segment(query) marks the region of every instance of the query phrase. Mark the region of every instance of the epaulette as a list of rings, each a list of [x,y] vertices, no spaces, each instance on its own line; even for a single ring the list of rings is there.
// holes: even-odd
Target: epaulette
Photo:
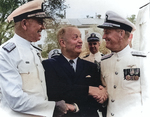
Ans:
[[[40,51],[42,51],[42,49],[31,44],[34,48]]]
[[[132,56],[142,57],[146,57],[147,56],[146,53],[139,51],[133,51],[131,52]]]
[[[104,60],[112,57],[113,53],[109,54],[102,56],[101,61],[103,61]]]
[[[90,55],[87,55],[82,58],[85,58],[89,56]]]
[[[8,52],[8,53],[12,51],[12,50],[16,48],[16,47],[15,43],[11,42],[9,42],[2,47],[2,48]]]

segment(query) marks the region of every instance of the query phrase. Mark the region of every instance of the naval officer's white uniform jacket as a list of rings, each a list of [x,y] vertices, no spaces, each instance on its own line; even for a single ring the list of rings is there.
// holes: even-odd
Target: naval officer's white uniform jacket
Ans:
[[[102,57],[101,66],[101,72],[102,76],[103,84],[105,84],[109,95],[109,99],[107,109],[107,117],[149,117],[150,113],[147,113],[150,105],[150,79],[149,75],[150,73],[148,69],[149,69],[150,63],[148,66],[147,61],[147,57],[145,57],[145,55],[140,52],[135,51],[128,46],[121,51],[117,53],[113,53]],[[138,77],[127,77],[128,71],[130,75],[131,74],[135,75],[136,74],[140,76]],[[131,68],[135,68],[136,71],[135,71]],[[126,77],[123,77],[125,73]],[[148,63],[150,60],[149,58]]]
[[[32,115],[43,117],[52,117],[54,108],[55,106],[55,102],[51,102],[47,101],[46,88],[45,84],[44,71],[41,62],[39,53],[36,49],[32,47],[30,42],[22,38],[16,34],[15,33],[14,37],[0,47],[0,84],[2,95],[0,106],[3,109],[12,117],[32,117]]]
[[[139,10],[136,21],[136,31],[134,33],[134,37],[132,41],[132,48],[137,49],[135,50],[143,51],[147,52],[150,51],[150,33],[149,35],[150,29],[150,4],[146,6]]]
[[[98,52],[94,54],[90,53],[88,57],[84,58],[83,59],[94,63],[95,59],[98,63],[99,62],[101,61],[102,53]]]

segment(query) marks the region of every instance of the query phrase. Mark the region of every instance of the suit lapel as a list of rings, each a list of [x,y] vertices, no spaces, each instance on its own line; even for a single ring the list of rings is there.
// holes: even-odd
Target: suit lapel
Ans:
[[[74,72],[71,66],[64,56],[61,54],[60,57],[59,61],[61,68],[62,66],[63,71],[64,71],[68,74],[70,74],[74,76]]]
[[[74,82],[78,81],[80,79],[80,75],[82,74],[84,69],[82,68],[84,68],[84,64],[82,60],[79,58],[78,58],[77,62],[76,71],[75,73],[69,63],[63,55],[61,54],[59,57],[58,62],[59,60],[59,65],[62,69],[67,75],[69,79],[70,80]]]
[[[79,57],[77,61],[76,74],[76,81],[82,73],[84,69],[82,68],[84,68],[84,64],[82,60],[81,60]]]

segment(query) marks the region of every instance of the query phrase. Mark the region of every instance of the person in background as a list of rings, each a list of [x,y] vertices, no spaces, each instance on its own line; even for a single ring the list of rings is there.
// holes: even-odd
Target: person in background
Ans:
[[[83,60],[78,57],[81,52],[82,44],[81,34],[78,28],[74,26],[68,26],[60,29],[57,34],[57,38],[60,45],[62,54],[61,55],[54,58],[45,60],[42,62],[45,70],[45,74],[46,82],[47,89],[48,99],[54,101],[64,100],[67,103],[74,106],[71,111],[64,115],[63,117],[99,117],[97,112],[97,108],[101,110],[102,106],[102,104],[107,98],[107,93],[104,87],[101,86],[100,74],[97,70],[97,68],[96,64]]]
[[[44,24],[44,18],[48,17],[46,16],[42,6],[43,2],[42,0],[35,0],[25,4],[21,6],[15,10],[8,16],[7,21],[14,21],[15,25],[15,35],[11,39],[0,46],[0,86],[2,95],[0,105],[0,110],[7,113],[10,117],[52,117],[54,109],[55,107],[56,112],[60,112],[57,110],[61,110],[63,114],[67,112],[68,108],[64,101],[60,101],[55,103],[54,101],[48,101],[45,82],[44,71],[43,67],[41,63],[41,58],[39,50],[35,49],[31,44],[31,42],[35,42],[41,39],[41,30],[45,29]]]
[[[87,37],[88,47],[88,48],[90,52],[90,54],[89,54],[84,57],[83,58],[83,59],[94,63],[97,64],[97,68],[99,72],[100,68],[100,65],[101,59],[103,55],[99,50],[100,46],[100,42],[101,36],[96,33],[91,33],[89,37]],[[103,114],[103,116],[107,116],[106,115],[106,105],[104,109],[103,107],[103,112],[102,114],[101,112],[100,115],[101,117],[102,115]]]
[[[89,51],[90,49],[90,54],[84,57],[83,58],[83,59],[91,62],[96,63],[98,62],[98,64],[101,60],[101,58],[103,54],[99,52],[100,42],[100,38],[95,34],[97,33],[91,33],[89,37],[87,39],[88,45]]]
[[[139,9],[139,10],[137,14],[135,23],[136,27],[136,32],[135,30],[134,37],[132,43],[132,48],[140,51],[149,52],[150,50],[150,2],[149,0],[145,0],[141,3],[143,3]]]
[[[54,49],[49,52],[48,57],[49,59],[52,58],[59,56],[61,54],[61,50],[59,49]]]
[[[97,36],[96,33],[91,33],[91,35],[87,38],[88,46],[90,53],[90,54],[85,56],[84,58],[83,56],[83,59],[94,63],[97,64],[97,69],[100,70],[100,62],[103,55],[99,50],[100,44],[100,37]]]
[[[109,96],[107,108],[107,117],[143,117],[150,116],[148,110],[148,109],[150,102],[150,87],[149,83],[150,83],[148,71],[149,68],[147,64],[147,56],[145,53],[131,49],[129,45],[129,39],[131,34],[135,29],[135,27],[133,23],[114,12],[112,11],[107,11],[106,14],[105,20],[103,24],[98,26],[99,28],[103,28],[104,30],[103,39],[105,39],[106,43],[106,47],[111,50],[112,53],[104,56],[102,57],[101,66],[101,73],[103,85],[106,86]]]

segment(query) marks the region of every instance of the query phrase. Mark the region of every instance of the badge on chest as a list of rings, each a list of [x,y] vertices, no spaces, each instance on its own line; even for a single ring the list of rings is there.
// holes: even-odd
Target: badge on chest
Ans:
[[[140,77],[140,68],[132,68],[128,69],[126,69],[122,70],[124,71],[124,80],[138,80]]]

